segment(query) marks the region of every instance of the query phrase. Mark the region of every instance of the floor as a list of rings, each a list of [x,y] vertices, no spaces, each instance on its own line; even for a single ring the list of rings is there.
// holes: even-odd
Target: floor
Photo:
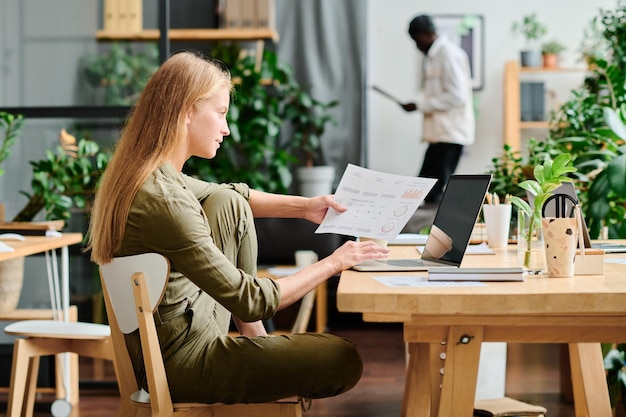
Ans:
[[[311,410],[306,413],[307,417],[383,417],[400,416],[404,382],[404,347],[401,327],[396,324],[366,324],[353,320],[352,324],[333,330],[333,333],[350,338],[358,345],[364,361],[364,374],[358,385],[350,391],[338,397],[315,400]],[[560,392],[560,347],[556,345],[531,345],[509,344],[506,386],[507,395],[520,400],[545,406],[548,410],[548,417],[557,417],[574,416],[573,404],[564,400]],[[92,384],[85,384],[81,392],[81,401],[73,416],[92,417],[115,416],[118,402],[117,393],[111,389],[111,384],[104,388],[94,389]],[[51,398],[38,398],[34,417],[49,416]],[[0,395],[0,417],[6,416],[6,395]],[[83,380],[88,379],[92,368],[88,363],[80,368]]]

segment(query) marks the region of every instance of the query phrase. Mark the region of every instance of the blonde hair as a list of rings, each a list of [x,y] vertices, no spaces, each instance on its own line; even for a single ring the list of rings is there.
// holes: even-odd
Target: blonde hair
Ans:
[[[172,156],[174,150],[180,147],[187,134],[185,119],[195,105],[214,96],[225,89],[231,92],[232,84],[228,71],[216,62],[206,60],[200,56],[190,52],[182,52],[174,55],[165,61],[150,79],[132,111],[122,132],[114,153],[97,189],[91,215],[88,237],[88,250],[91,250],[91,260],[99,264],[109,263],[121,246],[131,205],[136,194],[149,175]]]

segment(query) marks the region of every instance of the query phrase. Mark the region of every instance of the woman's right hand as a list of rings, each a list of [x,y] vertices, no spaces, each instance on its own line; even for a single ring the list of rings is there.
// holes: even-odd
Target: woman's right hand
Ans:
[[[389,253],[389,249],[381,246],[371,241],[358,242],[356,241],[348,241],[337,249],[330,255],[325,260],[331,263],[336,269],[335,273],[339,273],[344,270],[350,268],[359,263],[366,261],[386,258]]]

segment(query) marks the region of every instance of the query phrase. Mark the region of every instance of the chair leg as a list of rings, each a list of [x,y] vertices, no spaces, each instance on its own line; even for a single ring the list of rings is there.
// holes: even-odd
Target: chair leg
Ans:
[[[40,365],[40,356],[31,356],[29,362],[29,366],[23,408],[23,413],[24,417],[31,417],[33,416],[37,385],[38,373]]]
[[[37,377],[39,365],[39,356],[31,357],[31,350],[26,339],[16,339],[14,343],[14,348],[12,364],[9,397],[7,409],[7,417],[32,417]]]
[[[79,356],[74,353],[61,353],[56,355],[55,356],[55,390],[57,399],[67,399],[75,407],[79,401]],[[64,368],[65,370],[64,363],[68,363],[69,373],[69,380],[65,382]],[[66,390],[66,386],[69,387],[70,392],[69,399]],[[67,360],[63,358],[67,356]]]

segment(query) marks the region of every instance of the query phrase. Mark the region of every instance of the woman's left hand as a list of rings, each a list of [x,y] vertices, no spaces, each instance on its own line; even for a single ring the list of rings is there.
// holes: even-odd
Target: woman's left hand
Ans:
[[[324,195],[322,196],[309,198],[306,202],[304,213],[304,218],[317,224],[321,223],[329,208],[339,212],[343,212],[347,210],[347,208],[340,204],[334,201],[333,195]]]

